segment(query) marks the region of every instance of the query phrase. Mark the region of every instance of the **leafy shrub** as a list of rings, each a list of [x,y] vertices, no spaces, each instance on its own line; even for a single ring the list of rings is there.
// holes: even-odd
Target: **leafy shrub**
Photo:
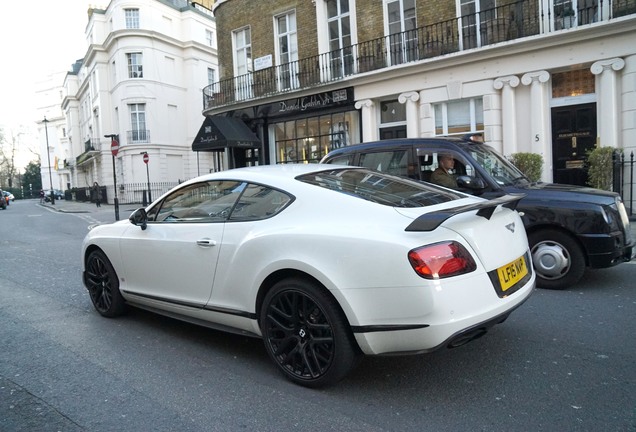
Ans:
[[[543,159],[541,155],[534,153],[515,153],[511,155],[510,160],[515,166],[533,182],[539,181],[541,177],[543,165]]]
[[[615,149],[612,147],[597,147],[587,153],[588,179],[587,184],[592,187],[604,190],[612,190],[613,176],[613,156]]]

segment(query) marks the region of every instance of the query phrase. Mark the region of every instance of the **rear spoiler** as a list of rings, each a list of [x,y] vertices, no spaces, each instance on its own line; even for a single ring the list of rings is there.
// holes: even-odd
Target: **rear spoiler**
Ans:
[[[471,211],[477,210],[477,215],[489,220],[498,205],[515,210],[519,202],[526,194],[508,194],[500,197],[478,203],[461,206],[437,211],[421,215],[406,227],[405,231],[432,231],[448,219],[459,214]]]

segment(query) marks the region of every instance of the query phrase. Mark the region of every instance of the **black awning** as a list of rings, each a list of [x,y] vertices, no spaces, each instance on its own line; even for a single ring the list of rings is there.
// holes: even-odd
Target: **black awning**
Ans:
[[[192,144],[192,151],[222,151],[226,148],[260,148],[261,142],[242,120],[236,117],[213,116],[211,117],[206,117],[199,131]]]

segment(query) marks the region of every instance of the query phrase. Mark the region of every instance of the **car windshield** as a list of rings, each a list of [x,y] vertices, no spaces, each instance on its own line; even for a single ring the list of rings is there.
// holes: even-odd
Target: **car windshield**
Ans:
[[[530,183],[529,179],[510,162],[487,145],[469,145],[468,151],[476,162],[488,173],[489,173],[500,186],[510,186]]]
[[[331,190],[343,193],[380,204],[395,207],[423,207],[463,198],[464,195],[424,183],[365,169],[333,169],[308,174],[297,177],[297,180]]]

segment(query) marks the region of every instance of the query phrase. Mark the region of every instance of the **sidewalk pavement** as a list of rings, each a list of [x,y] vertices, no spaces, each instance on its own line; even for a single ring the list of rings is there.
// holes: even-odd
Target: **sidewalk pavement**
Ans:
[[[99,208],[94,203],[86,201],[78,201],[61,199],[55,201],[54,205],[50,202],[46,202],[38,205],[43,206],[61,213],[114,213],[114,205],[102,203]],[[126,219],[133,211],[142,206],[142,204],[137,203],[135,204],[119,204],[119,213],[120,219]]]
[[[108,204],[102,204],[98,208],[94,203],[60,199],[61,200],[56,199],[54,205],[50,202],[46,202],[39,204],[44,206],[55,210],[59,212],[68,213],[89,213],[98,212],[102,211],[106,209],[113,209],[113,206]]]

